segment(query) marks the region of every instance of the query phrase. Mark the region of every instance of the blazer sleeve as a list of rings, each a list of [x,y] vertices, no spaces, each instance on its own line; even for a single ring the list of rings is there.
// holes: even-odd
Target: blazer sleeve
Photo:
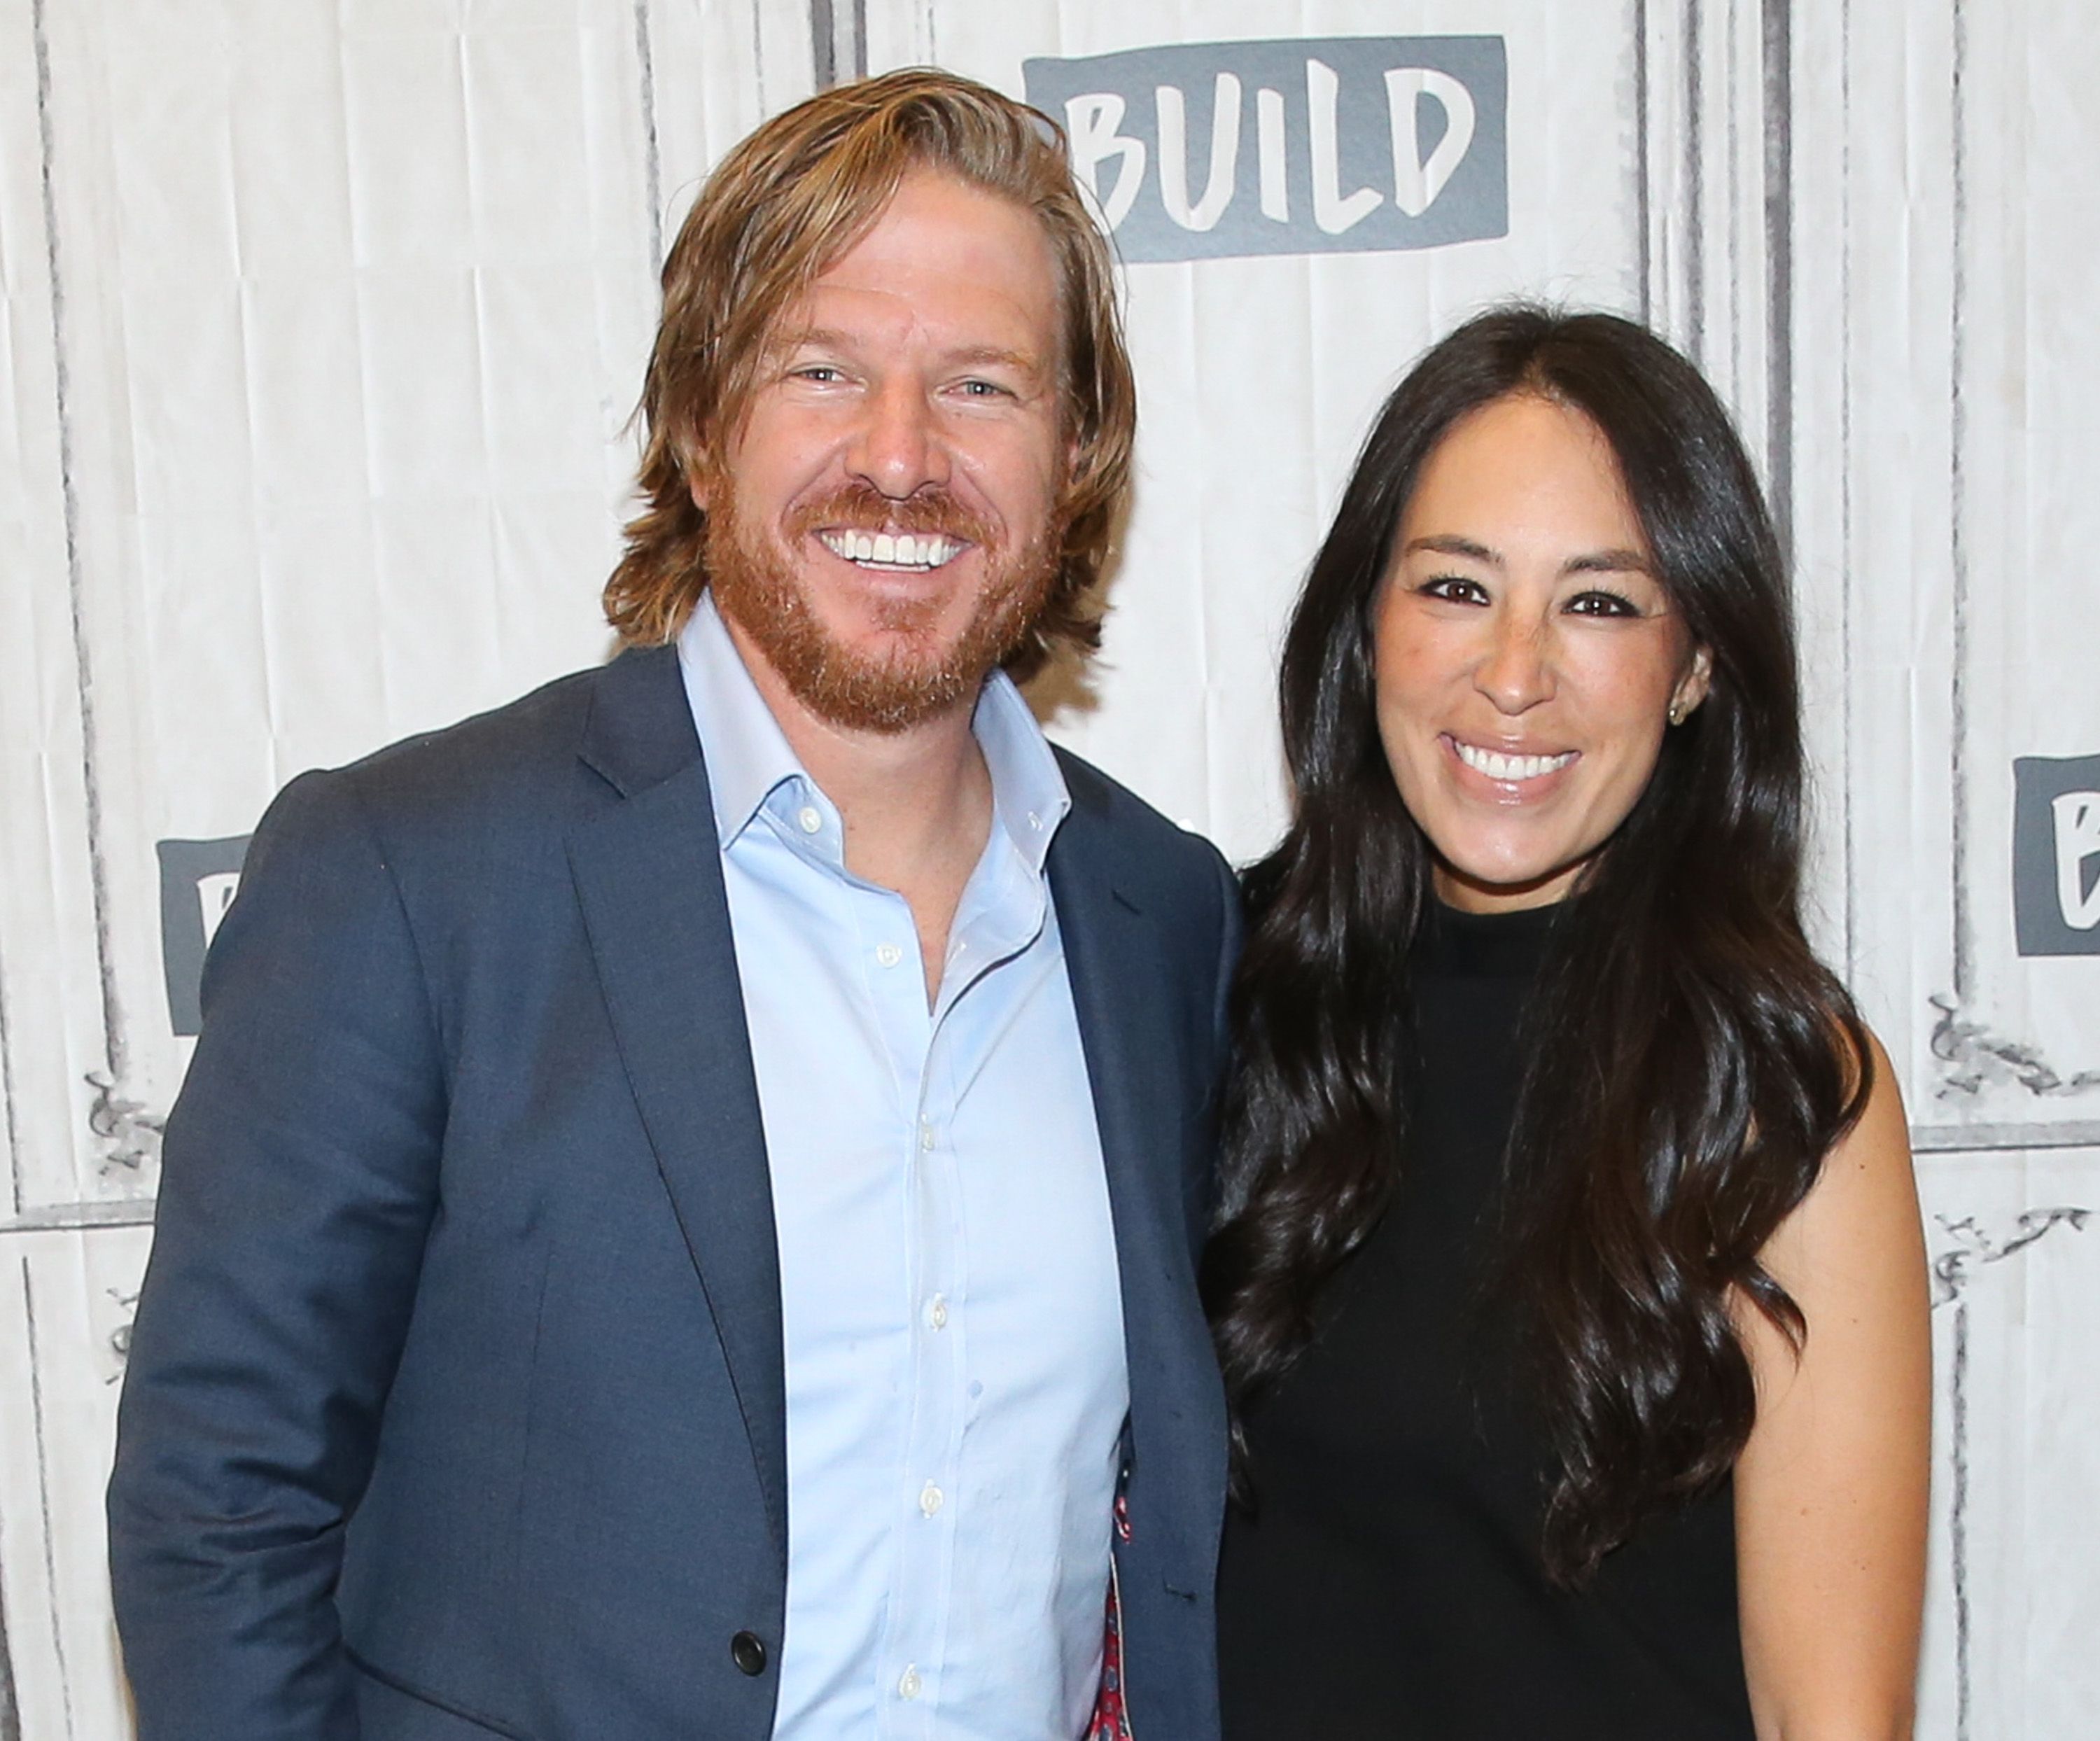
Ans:
[[[348,774],[302,776],[280,795],[254,835],[239,892],[206,964],[202,1034],[165,1131],[156,1235],[130,1342],[108,1505],[117,1620],[135,1695],[140,1741],[355,1741],[359,1722],[334,1602],[344,1527],[370,1474],[381,1413],[405,1334],[433,1209],[447,1095],[435,1009],[399,892]]]

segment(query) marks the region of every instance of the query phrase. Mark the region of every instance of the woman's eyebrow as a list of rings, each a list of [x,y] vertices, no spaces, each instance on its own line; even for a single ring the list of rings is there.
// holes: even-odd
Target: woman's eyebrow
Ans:
[[[1620,548],[1587,553],[1572,559],[1563,566],[1563,574],[1635,572],[1652,575],[1652,563],[1638,550]]]
[[[1504,565],[1500,554],[1471,539],[1455,534],[1435,534],[1412,539],[1405,546],[1403,555],[1424,551],[1471,559],[1499,567]]]

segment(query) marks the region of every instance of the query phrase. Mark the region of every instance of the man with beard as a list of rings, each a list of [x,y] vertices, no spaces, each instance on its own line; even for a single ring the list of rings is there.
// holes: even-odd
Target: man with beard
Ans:
[[[763,126],[710,179],[665,265],[665,309],[645,390],[644,504],[606,597],[626,651],[496,712],[289,786],[262,824],[206,972],[205,1029],[166,1136],[157,1236],[132,1340],[109,1507],[117,1612],[143,1739],[970,1738],[1215,1734],[1210,1588],[1224,1483],[1224,1412],[1193,1283],[1210,1186],[1209,1119],[1237,923],[1232,879],[1216,854],[1042,738],[1014,685],[1058,644],[1092,645],[1088,600],[1127,485],[1133,399],[1105,253],[1041,117],[965,81],[915,71],[827,93]]]

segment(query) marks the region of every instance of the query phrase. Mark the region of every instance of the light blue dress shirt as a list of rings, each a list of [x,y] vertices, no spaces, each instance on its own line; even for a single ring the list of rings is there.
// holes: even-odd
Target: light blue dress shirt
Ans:
[[[1118,1280],[1103,1160],[1044,858],[1070,800],[1055,760],[1012,681],[995,672],[972,722],[990,774],[995,812],[987,844],[960,901],[933,1009],[907,903],[845,869],[840,814],[801,766],[706,595],[679,639],[681,668],[708,768],[770,1167],[783,1298],[790,1542],[776,1741],[1035,1741],[1080,1735],[1092,1709],[1100,1668],[1118,1439],[1129,1403]]]

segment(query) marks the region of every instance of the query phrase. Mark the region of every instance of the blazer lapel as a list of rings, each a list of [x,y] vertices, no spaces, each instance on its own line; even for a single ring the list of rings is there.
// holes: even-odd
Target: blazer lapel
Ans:
[[[708,782],[674,656],[669,648],[624,655],[602,673],[582,751],[583,760],[615,789],[618,801],[597,803],[569,831],[571,866],[616,1042],[659,1166],[703,1286],[748,1430],[773,1532],[784,1555],[787,1539],[784,1376],[777,1252],[770,1175]]]
[[[1171,1594],[1196,1599],[1211,1585],[1224,1492],[1226,1426],[1224,1397],[1198,1295],[1195,1245],[1202,1235],[1192,1171],[1211,1163],[1209,1124],[1215,1060],[1193,1030],[1208,1031],[1217,987],[1186,983],[1186,955],[1170,945],[1180,916],[1116,826],[1068,766],[1074,804],[1052,844],[1049,868],[1106,1172],[1121,1285],[1131,1403],[1127,1496],[1132,1530],[1144,1540],[1146,1563]]]
[[[1173,1404],[1180,1372],[1190,1355],[1193,1265],[1180,1188],[1185,1086],[1154,926],[1132,891],[1137,879],[1118,877],[1088,817],[1075,807],[1053,844],[1049,869],[1106,1173],[1121,1278],[1134,1434],[1141,1442],[1149,1408]],[[1193,1324],[1200,1356],[1201,1319]]]

